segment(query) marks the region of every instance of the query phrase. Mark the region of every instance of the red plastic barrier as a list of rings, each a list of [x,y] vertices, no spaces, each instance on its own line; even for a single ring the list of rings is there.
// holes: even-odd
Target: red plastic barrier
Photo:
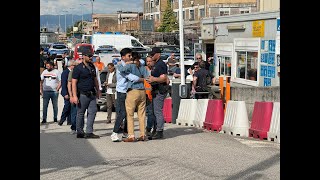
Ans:
[[[258,139],[264,140],[262,139],[267,139],[267,132],[269,131],[271,120],[273,108],[273,102],[255,102],[252,117],[251,126],[249,129],[249,137],[260,138]]]
[[[164,101],[163,112],[165,123],[172,123],[172,99],[170,98],[166,98]]]
[[[224,116],[223,101],[221,100],[216,100],[212,99],[214,100],[209,100],[208,103],[206,114],[205,122],[202,124],[204,125],[203,128],[209,130],[213,131],[217,131],[217,132],[221,131],[223,123],[224,123]]]

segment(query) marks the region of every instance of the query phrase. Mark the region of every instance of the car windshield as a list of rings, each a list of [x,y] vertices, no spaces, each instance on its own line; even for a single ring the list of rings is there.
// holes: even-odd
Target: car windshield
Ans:
[[[78,46],[77,50],[79,50],[77,51],[82,53],[85,52],[91,52],[91,46]]]
[[[105,53],[110,54],[117,53],[119,52],[115,49],[107,48],[105,49],[98,49],[97,48],[96,53]]]
[[[56,49],[64,49],[68,48],[64,45],[59,45],[61,44],[57,45],[53,45],[53,48]]]
[[[40,47],[45,48],[43,49],[48,48],[50,47],[50,44],[41,44]]]
[[[161,49],[162,53],[179,53],[180,51],[180,47],[176,46],[165,46],[161,47]],[[186,53],[190,53],[190,52],[186,47],[184,51]]]

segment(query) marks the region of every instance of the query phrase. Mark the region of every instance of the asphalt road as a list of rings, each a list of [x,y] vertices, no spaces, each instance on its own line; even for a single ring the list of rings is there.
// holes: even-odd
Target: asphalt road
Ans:
[[[268,179],[273,180],[280,179],[280,146],[278,143],[250,138],[238,137],[220,133],[205,131],[199,128],[188,127],[171,124],[165,124],[164,139],[144,142],[129,143],[121,142],[115,143],[111,141],[110,137],[114,123],[110,124],[106,124],[107,112],[98,112],[94,126],[95,132],[93,133],[100,135],[101,139],[77,139],[75,135],[69,135],[70,127],[65,124],[62,127],[53,122],[52,107],[50,103],[48,111],[48,124],[40,126],[40,179],[47,180],[72,179],[95,179],[99,180],[120,179],[149,179],[153,180],[157,179],[204,179],[231,180],[250,179],[254,180],[261,179],[266,180]],[[60,94],[59,99],[59,120],[63,105],[62,96]],[[40,98],[41,107],[40,112],[40,122],[42,114],[42,99]],[[135,131],[138,136],[138,122],[136,121]]]

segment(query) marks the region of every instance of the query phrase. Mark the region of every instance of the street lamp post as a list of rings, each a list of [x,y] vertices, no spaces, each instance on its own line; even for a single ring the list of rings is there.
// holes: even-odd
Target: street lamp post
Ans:
[[[83,7],[82,6],[87,4],[80,4],[81,6],[82,19],[81,24],[81,33],[83,33]]]
[[[72,33],[72,36],[74,36],[73,25],[74,27],[73,16],[72,10],[76,8],[68,8],[72,11],[70,11],[72,16],[72,25],[71,29]]]
[[[94,33],[94,25],[93,12],[93,4],[94,0],[89,0],[91,1],[92,11],[92,36]]]
[[[59,21],[58,34],[60,34],[60,12],[59,15]]]
[[[65,31],[67,37],[67,31],[66,20],[66,16],[68,11],[63,11],[61,12],[65,12]]]

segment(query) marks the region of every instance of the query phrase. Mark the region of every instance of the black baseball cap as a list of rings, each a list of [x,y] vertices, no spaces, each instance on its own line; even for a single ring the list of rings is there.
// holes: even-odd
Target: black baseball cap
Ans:
[[[92,57],[93,56],[92,53],[86,52],[82,53],[83,57],[84,56]]]
[[[150,55],[152,56],[157,53],[161,53],[161,51],[159,47],[153,47],[151,52]]]

